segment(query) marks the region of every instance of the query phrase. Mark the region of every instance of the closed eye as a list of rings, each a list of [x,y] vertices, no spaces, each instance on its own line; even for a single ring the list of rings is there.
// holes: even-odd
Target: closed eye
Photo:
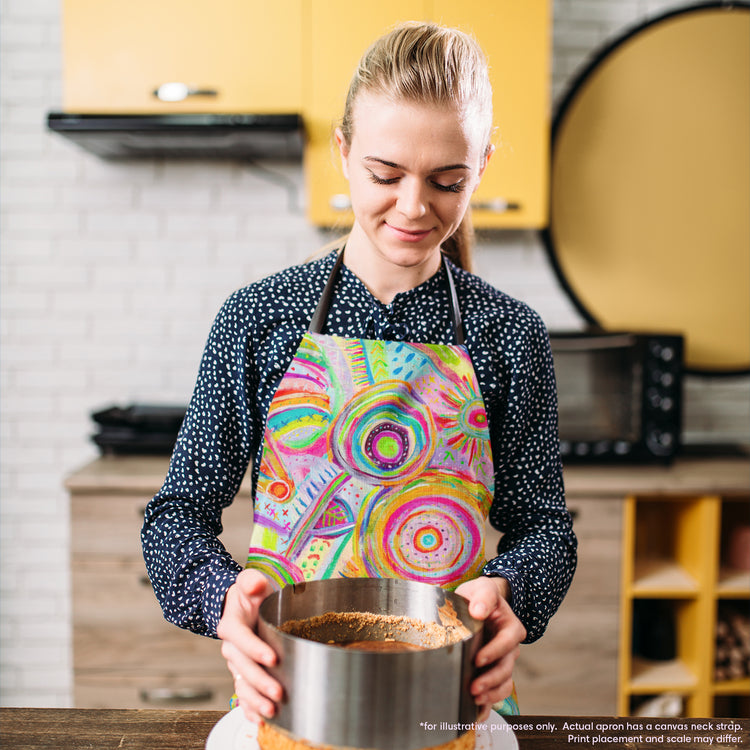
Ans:
[[[369,175],[370,180],[376,184],[383,185],[389,185],[394,184],[401,178],[397,177],[388,178],[382,177],[371,170],[367,170]]]
[[[446,192],[451,192],[458,193],[465,189],[465,184],[463,180],[458,181],[458,182],[447,185],[435,182],[432,183],[438,190]]]
[[[454,183],[448,184],[444,184],[434,181],[430,181],[433,187],[442,192],[446,192],[459,193],[466,187],[463,179]],[[383,177],[368,169],[368,175],[370,180],[374,183],[380,185],[391,185],[397,183],[401,176],[389,177],[391,178]]]

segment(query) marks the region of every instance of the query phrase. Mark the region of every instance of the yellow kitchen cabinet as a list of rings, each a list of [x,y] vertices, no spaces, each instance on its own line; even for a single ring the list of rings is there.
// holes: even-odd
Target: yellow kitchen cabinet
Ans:
[[[62,11],[64,69],[63,109],[75,113],[254,113],[300,113],[302,88],[303,23],[302,0],[280,0],[274,4],[251,0],[196,0],[192,2],[132,0],[63,0]],[[153,93],[164,84],[179,83],[196,92],[178,101],[162,101]]]
[[[679,696],[683,706],[682,715],[695,717],[740,715],[734,706],[750,693],[750,677],[719,679],[716,672],[717,653],[716,638],[719,615],[723,602],[733,602],[750,614],[750,577],[746,571],[732,569],[727,555],[731,530],[747,519],[750,497],[744,493],[720,494],[659,494],[630,495],[625,501],[619,645],[618,715],[633,715],[646,702],[667,695]],[[658,650],[658,643],[667,641],[663,654],[649,653]]]
[[[531,0],[521,3],[510,0],[470,0],[460,3],[434,0],[358,5],[339,1],[310,4],[311,60],[306,76],[304,113],[308,142],[305,158],[309,219],[317,225],[346,227],[352,222],[347,184],[342,174],[339,157],[332,146],[332,130],[342,113],[349,80],[364,49],[378,35],[399,21],[427,19],[464,29],[476,37],[488,56],[494,92],[494,119],[497,129],[493,142],[498,146],[473,201],[474,226],[488,228],[543,227],[547,219],[549,128],[549,86],[551,15],[549,0]]]
[[[349,84],[362,53],[373,40],[398,22],[405,20],[425,20],[429,17],[430,0],[404,0],[374,3],[355,3],[345,0],[328,0],[322,3],[311,0],[309,33],[310,45],[310,62],[304,81],[305,95],[303,108],[307,142],[304,157],[309,219],[317,225],[345,228],[351,224],[352,215],[349,209],[348,184],[341,171],[340,158],[333,142],[333,132],[342,115]]]
[[[488,58],[492,83],[495,132],[493,142],[496,148],[477,192],[472,201],[474,225],[478,227],[497,228],[544,227],[547,220],[550,103],[551,39],[551,12],[549,0],[463,0],[460,4],[449,0],[433,0],[433,18],[440,23],[461,28],[470,33],[478,40]]]

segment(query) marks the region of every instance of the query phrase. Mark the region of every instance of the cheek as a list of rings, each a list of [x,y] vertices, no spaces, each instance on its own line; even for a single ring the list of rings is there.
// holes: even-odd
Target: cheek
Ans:
[[[451,194],[446,196],[441,203],[440,208],[441,217],[446,224],[455,225],[459,224],[469,207],[471,196],[471,192],[465,191],[457,196]]]
[[[386,208],[390,204],[389,192],[384,186],[374,185],[368,180],[359,180],[355,181],[350,181],[350,195],[354,209],[363,213],[376,213]]]

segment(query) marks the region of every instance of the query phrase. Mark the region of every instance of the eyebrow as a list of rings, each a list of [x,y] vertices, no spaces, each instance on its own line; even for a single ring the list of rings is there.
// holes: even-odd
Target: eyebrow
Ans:
[[[430,171],[430,174],[433,174],[458,170],[467,170],[471,169],[468,165],[461,163],[443,166]],[[363,161],[370,162],[376,162],[390,168],[399,169],[404,169],[401,165],[373,156],[366,156]]]

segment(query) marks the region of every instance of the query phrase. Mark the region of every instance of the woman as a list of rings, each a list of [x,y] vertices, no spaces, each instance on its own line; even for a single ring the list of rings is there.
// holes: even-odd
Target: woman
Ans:
[[[367,51],[352,82],[341,126],[335,136],[349,184],[355,222],[338,251],[264,279],[233,294],[215,321],[165,484],[148,506],[143,531],[144,554],[154,588],[168,619],[196,632],[221,638],[240,704],[251,721],[274,715],[282,688],[263,667],[275,664],[276,654],[254,632],[259,604],[273,589],[292,581],[331,576],[400,576],[455,588],[469,600],[471,615],[489,622],[493,636],[477,654],[477,665],[485,668],[471,685],[481,715],[513,693],[512,672],[521,642],[538,639],[567,590],[575,567],[575,539],[565,504],[558,446],[555,385],[547,334],[537,314],[469,273],[468,205],[491,156],[491,91],[483,55],[473,40],[457,30],[410,22],[385,35]],[[248,566],[242,573],[218,541],[221,510],[232,501],[251,458],[255,511]],[[483,532],[486,515],[503,534],[497,556],[485,562]]]

